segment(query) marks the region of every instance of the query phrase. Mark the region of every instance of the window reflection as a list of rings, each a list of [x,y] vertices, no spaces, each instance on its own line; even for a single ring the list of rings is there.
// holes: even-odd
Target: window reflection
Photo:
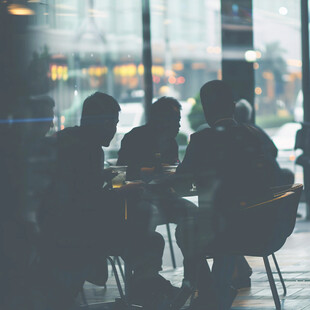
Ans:
[[[253,0],[254,14],[254,45],[257,52],[257,58],[254,63],[256,88],[255,89],[256,98],[255,102],[256,114],[256,120],[258,124],[264,127],[278,127],[288,121],[299,121],[299,119],[294,119],[294,110],[297,108],[298,102],[297,98],[301,88],[301,40],[300,17],[300,8],[294,0],[282,1],[277,0],[272,2],[264,0]]]

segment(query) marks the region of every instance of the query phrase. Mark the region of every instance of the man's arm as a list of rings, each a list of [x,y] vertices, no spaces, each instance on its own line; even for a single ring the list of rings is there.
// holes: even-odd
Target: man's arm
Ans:
[[[183,160],[179,165],[177,168],[176,173],[179,174],[183,174],[194,173],[197,169],[197,164],[199,164],[199,162],[197,162],[199,153],[198,155],[199,150],[196,146],[194,135],[191,135],[190,142],[188,146],[187,147],[185,155]]]
[[[134,157],[134,147],[130,138],[130,135],[129,137],[127,133],[123,138],[121,142],[121,146],[119,152],[118,151],[118,156],[117,165],[127,165],[131,163]]]
[[[199,164],[198,160],[199,150],[196,145],[196,141],[195,137],[191,134],[190,142],[186,150],[185,156],[183,160],[176,169],[176,173],[174,177],[174,183],[173,188],[179,193],[184,193],[188,192],[191,188],[194,181],[194,176],[197,171],[197,165]]]

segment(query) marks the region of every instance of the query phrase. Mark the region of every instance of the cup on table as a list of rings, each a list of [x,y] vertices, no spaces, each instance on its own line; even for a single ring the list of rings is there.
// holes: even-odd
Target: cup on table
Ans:
[[[111,168],[113,173],[116,173],[116,176],[111,180],[112,186],[112,188],[119,188],[123,186],[124,186],[126,178],[126,172],[127,166],[112,166],[108,168]]]
[[[176,171],[177,165],[163,165],[162,168],[164,174],[174,174]]]

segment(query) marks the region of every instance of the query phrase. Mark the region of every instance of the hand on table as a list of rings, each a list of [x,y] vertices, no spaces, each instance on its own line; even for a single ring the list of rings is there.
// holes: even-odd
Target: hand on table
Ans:
[[[116,190],[122,195],[126,198],[137,197],[141,196],[144,192],[145,188],[145,183],[142,181],[132,181],[134,182],[130,182],[121,187],[117,189]]]

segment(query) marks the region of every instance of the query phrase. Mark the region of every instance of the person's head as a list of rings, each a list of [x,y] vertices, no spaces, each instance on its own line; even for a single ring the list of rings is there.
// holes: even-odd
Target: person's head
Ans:
[[[104,146],[108,146],[115,135],[119,116],[120,107],[117,101],[111,96],[101,92],[97,92],[86,98],[83,104],[82,114],[81,119],[81,126],[83,130],[87,133],[89,139],[95,143]]]
[[[18,103],[15,108],[13,112],[13,131],[17,134],[24,139],[31,140],[35,140],[43,138],[49,131],[53,126],[54,111],[53,110],[55,105],[54,101],[51,97],[44,95],[37,96],[33,96],[25,98]]]
[[[243,123],[247,124],[251,122],[252,117],[253,109],[250,103],[245,99],[240,99],[236,104],[234,116],[236,121],[239,123]]]
[[[212,127],[218,120],[226,118],[232,118],[234,113],[235,104],[233,100],[233,94],[231,88],[224,82],[220,80],[214,80],[204,84],[200,90],[200,96],[202,105],[207,123]]]
[[[181,114],[180,116],[181,105],[175,98],[171,97],[164,97],[166,96],[160,98],[155,102],[152,105],[150,109],[150,115],[149,124],[158,130],[158,133],[163,136],[175,138],[179,131],[180,126],[180,122]]]

